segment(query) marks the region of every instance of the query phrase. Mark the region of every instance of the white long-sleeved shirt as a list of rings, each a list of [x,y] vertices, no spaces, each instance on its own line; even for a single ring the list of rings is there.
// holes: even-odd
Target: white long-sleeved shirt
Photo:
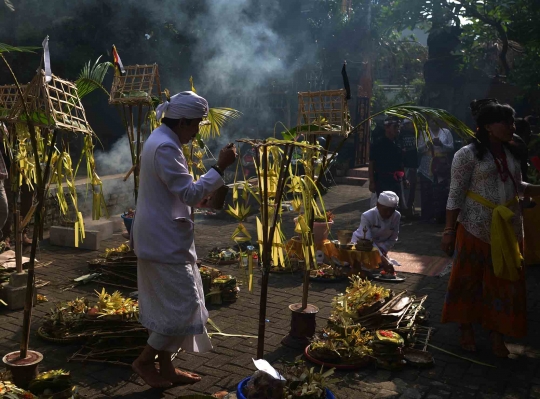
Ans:
[[[141,157],[140,183],[135,217],[133,222],[132,231],[135,253],[139,259],[171,264],[194,264],[197,258],[194,242],[194,227],[191,217],[191,208],[225,183],[218,172],[212,168],[195,183],[189,172],[179,139],[174,132],[164,124],[153,131],[145,143]]]
[[[376,206],[362,214],[360,224],[358,228],[353,234],[352,242],[355,243],[360,239],[364,238],[364,227],[367,227],[365,238],[373,241],[374,246],[378,248],[379,252],[383,255],[387,254],[390,249],[394,246],[398,239],[401,214],[396,210],[389,219],[383,219]]]

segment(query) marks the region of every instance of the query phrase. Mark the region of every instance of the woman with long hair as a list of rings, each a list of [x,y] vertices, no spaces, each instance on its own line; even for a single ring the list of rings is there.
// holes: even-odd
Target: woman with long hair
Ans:
[[[535,196],[540,194],[540,187],[522,182],[519,156],[519,152],[511,142],[515,131],[514,111],[509,105],[499,104],[495,99],[472,101],[471,109],[477,125],[477,133],[474,141],[457,152],[452,163],[450,191],[447,206],[446,223],[441,244],[441,249],[449,254],[454,253],[454,261],[442,315],[442,322],[456,322],[460,324],[462,349],[476,351],[473,323],[479,323],[491,333],[493,354],[500,357],[507,357],[509,352],[504,342],[504,336],[523,337],[527,332],[526,311],[526,290],[521,256],[520,252],[523,239],[521,214],[518,196]]]

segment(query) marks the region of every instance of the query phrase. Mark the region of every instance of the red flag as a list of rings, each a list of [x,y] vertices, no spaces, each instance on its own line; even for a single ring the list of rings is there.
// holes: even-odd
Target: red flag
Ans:
[[[118,53],[114,44],[113,43],[112,48],[113,61],[115,68],[115,74],[116,76],[120,76],[125,74],[125,70],[122,63]]]

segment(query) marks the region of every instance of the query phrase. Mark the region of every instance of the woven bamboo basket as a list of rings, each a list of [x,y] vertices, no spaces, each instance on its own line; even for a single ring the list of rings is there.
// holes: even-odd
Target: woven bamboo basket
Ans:
[[[152,96],[161,97],[161,91],[159,73],[157,64],[149,65],[134,65],[125,67],[125,74],[121,76],[115,76],[113,80],[109,101],[110,104],[141,105],[150,105],[152,101]]]
[[[92,130],[86,119],[84,108],[78,95],[77,89],[75,84],[69,81],[61,79],[54,75],[50,81],[46,83],[46,77],[44,71],[40,70],[33,79],[27,86],[23,94],[23,99],[26,103],[34,126],[49,129],[57,129],[72,132],[79,132],[88,134],[92,134]],[[20,98],[17,99],[12,111],[19,119],[24,118],[24,107]]]
[[[303,134],[318,135],[326,135],[331,134],[347,136],[350,131],[349,114],[345,89],[334,90],[311,92],[298,92],[298,126],[303,125],[309,125],[308,130],[300,132]],[[326,124],[332,125],[331,130],[320,128],[322,118]]]
[[[18,112],[13,112],[19,110],[14,107],[20,97],[16,85],[2,85],[0,88],[0,122],[13,122],[17,120],[18,116]],[[24,92],[26,89],[26,85],[21,85],[21,90]]]

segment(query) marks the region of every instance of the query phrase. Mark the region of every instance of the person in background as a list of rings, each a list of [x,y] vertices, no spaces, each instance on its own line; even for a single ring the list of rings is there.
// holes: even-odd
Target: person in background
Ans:
[[[383,191],[378,197],[377,206],[367,211],[362,214],[360,224],[358,228],[353,234],[351,242],[356,244],[361,239],[365,238],[372,241],[374,246],[378,249],[382,259],[381,268],[383,269],[380,275],[390,279],[395,278],[396,274],[388,254],[398,240],[399,230],[401,215],[397,210],[399,203],[399,198],[396,193],[389,191]]]
[[[414,217],[414,203],[417,184],[417,170],[419,165],[416,133],[412,121],[409,119],[404,119],[400,131],[398,142],[402,150],[405,178],[409,183],[409,188],[406,192],[406,207],[402,207],[405,217]]]
[[[448,129],[440,127],[438,121],[430,118],[429,127],[432,141],[426,140],[425,134],[421,134],[418,138],[418,151],[421,155],[420,166],[417,172],[420,174],[421,192],[421,211],[422,219],[426,221],[431,221],[435,220],[439,223],[444,223],[445,215],[445,208],[448,195],[450,181],[451,159],[449,159],[454,150],[453,136]]]
[[[205,327],[208,319],[201,277],[196,262],[197,258],[194,240],[194,223],[191,216],[193,207],[203,207],[209,195],[224,185],[223,171],[236,161],[236,149],[232,143],[221,150],[217,163],[195,182],[189,171],[182,147],[196,137],[200,124],[208,112],[207,100],[190,91],[178,93],[157,107],[157,121],[163,116],[161,125],[153,131],[145,143],[141,157],[140,183],[136,214],[132,223],[132,246],[137,257],[138,300],[140,309],[139,322],[148,329],[150,335],[145,348],[132,365],[133,370],[149,385],[155,388],[166,388],[179,383],[194,383],[202,379],[196,374],[176,369],[172,364],[171,355],[181,349],[188,352],[208,352],[212,346]],[[159,363],[159,372],[155,366],[156,355]]]
[[[500,357],[507,357],[509,352],[504,342],[504,335],[520,338],[526,335],[527,329],[526,287],[520,251],[523,238],[523,228],[518,196],[536,196],[540,194],[540,186],[524,183],[521,179],[519,153],[512,141],[514,130],[514,111],[508,104],[499,104],[494,98],[471,102],[471,110],[477,125],[476,140],[456,153],[452,164],[450,194],[448,198],[446,224],[441,242],[441,249],[449,255],[455,254],[442,315],[442,323],[454,322],[459,323],[461,331],[460,342],[463,350],[476,351],[473,323],[480,323],[491,335],[493,353]]]
[[[391,191],[399,195],[403,195],[402,190],[402,184],[409,185],[404,178],[403,154],[401,149],[396,142],[399,134],[400,124],[399,118],[393,116],[389,116],[384,120],[385,135],[373,144],[370,150],[369,175],[369,190],[379,196],[382,191]]]

